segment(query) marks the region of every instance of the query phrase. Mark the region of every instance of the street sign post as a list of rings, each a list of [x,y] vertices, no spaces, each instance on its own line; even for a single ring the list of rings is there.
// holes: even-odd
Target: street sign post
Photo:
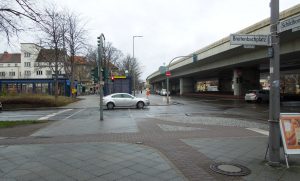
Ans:
[[[285,20],[280,21],[278,25],[278,31],[279,33],[292,29],[296,29],[298,28],[299,30],[300,24],[300,15],[298,15],[293,17],[292,17]]]
[[[230,44],[233,45],[252,45],[265,46],[269,46],[271,45],[270,40],[270,35],[253,35],[235,34],[231,34],[230,37]]]

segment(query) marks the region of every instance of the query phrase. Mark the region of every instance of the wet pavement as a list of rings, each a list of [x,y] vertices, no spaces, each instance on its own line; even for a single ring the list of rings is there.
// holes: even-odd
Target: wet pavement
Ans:
[[[268,136],[251,130],[268,130],[267,119],[267,105],[247,104],[233,100],[196,99],[190,98],[172,97],[170,106],[166,104],[166,97],[153,95],[150,96],[151,106],[142,110],[130,109],[104,110],[104,121],[100,121],[97,97],[93,95],[83,97],[81,101],[62,108],[71,110],[60,115],[56,115],[50,118],[59,120],[27,137],[0,139],[0,180],[298,180],[300,176],[300,157],[296,154],[289,158],[291,167],[286,169],[283,155],[281,155],[282,166],[277,168],[269,167],[264,159],[268,140]],[[210,164],[223,162],[240,164],[250,169],[251,173],[246,176],[228,176],[213,172],[210,168]]]

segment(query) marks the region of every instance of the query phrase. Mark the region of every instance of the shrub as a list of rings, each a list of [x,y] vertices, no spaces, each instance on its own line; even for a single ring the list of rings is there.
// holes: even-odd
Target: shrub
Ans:
[[[55,101],[55,97],[50,95],[46,95],[28,94],[20,94],[18,95],[12,95],[0,96],[0,100],[2,104],[4,109],[16,108],[20,108],[27,107],[25,108],[36,107],[57,107],[64,106],[70,103],[77,101],[79,99],[74,99],[67,97],[63,96],[59,96],[57,100],[58,101]]]

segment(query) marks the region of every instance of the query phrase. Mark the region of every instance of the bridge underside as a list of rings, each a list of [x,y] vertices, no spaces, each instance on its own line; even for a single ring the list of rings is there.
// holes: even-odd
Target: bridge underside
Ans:
[[[268,47],[256,47],[253,49],[247,49],[240,46],[229,50],[222,52],[175,69],[171,69],[172,75],[170,78],[170,92],[182,95],[186,93],[206,91],[217,91],[226,92],[238,96],[244,95],[246,91],[253,89],[268,89],[269,84],[268,80],[269,72],[269,66]],[[281,71],[281,92],[291,94],[300,94],[300,31],[291,33],[291,31],[280,34],[281,42],[280,71]],[[166,88],[165,77],[163,74],[151,79],[150,82],[153,90]]]

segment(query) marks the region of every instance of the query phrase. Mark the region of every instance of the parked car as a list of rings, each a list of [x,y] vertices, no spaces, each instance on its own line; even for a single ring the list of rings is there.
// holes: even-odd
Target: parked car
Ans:
[[[269,101],[269,90],[249,90],[245,95],[245,101],[249,102],[253,102],[260,103],[263,101]]]
[[[116,107],[121,107],[119,108],[126,107],[135,107],[139,109],[145,108],[143,107],[145,106],[149,106],[150,104],[150,103],[149,99],[145,98],[141,98],[135,97],[127,93],[115,93],[104,97],[103,100],[103,104],[107,106],[107,109],[112,109]]]
[[[160,95],[165,96],[167,95],[167,91],[166,89],[162,89],[160,92]],[[168,92],[169,96],[170,94],[170,92]]]
[[[160,94],[160,90],[158,89],[154,92],[159,95]]]

